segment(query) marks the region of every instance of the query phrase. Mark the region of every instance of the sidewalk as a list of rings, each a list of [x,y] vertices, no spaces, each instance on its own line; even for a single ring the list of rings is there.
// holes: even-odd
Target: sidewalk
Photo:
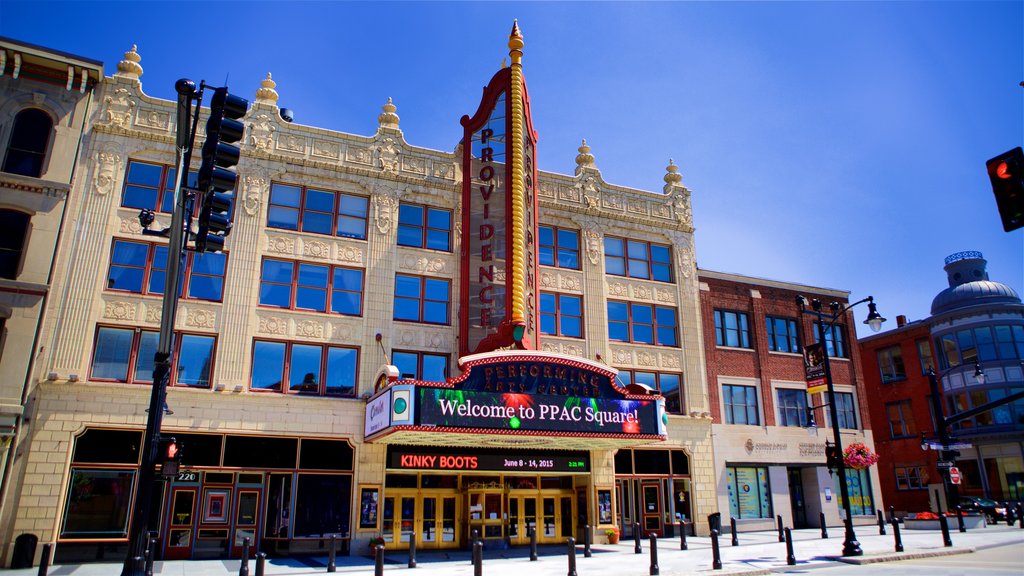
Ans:
[[[733,548],[728,532],[720,541],[723,570],[713,571],[710,537],[689,537],[687,551],[681,551],[679,538],[658,540],[658,562],[661,576],[671,576],[695,573],[756,575],[786,568],[786,545],[778,542],[777,532],[739,533],[739,546]],[[954,548],[944,548],[940,531],[901,530],[905,553],[895,553],[891,526],[887,526],[887,536],[880,536],[876,526],[857,526],[857,536],[865,556],[843,559],[857,564],[972,552],[977,548],[1007,545],[1024,546],[1024,530],[1004,525],[972,530],[963,534],[956,531],[955,522],[951,534]],[[530,562],[528,548],[484,551],[483,573],[488,576],[565,576],[568,572],[567,549],[561,546],[542,547],[538,561]],[[623,541],[616,545],[594,545],[592,558],[584,558],[582,544],[576,548],[577,574],[581,576],[612,574],[624,576],[644,576],[649,574],[651,557],[648,540],[643,539],[641,555],[634,553],[634,540]],[[385,555],[384,573],[396,576],[473,576],[469,551],[459,551],[418,553],[416,569],[407,568],[408,554],[401,552],[390,552]],[[793,530],[794,550],[798,567],[820,566],[837,561],[842,549],[843,531],[840,525],[828,529],[830,538],[822,540],[818,529]],[[233,576],[239,573],[240,560],[155,562],[153,574],[161,576]],[[266,576],[326,574],[326,556],[268,559],[265,566]],[[50,566],[48,576],[117,576],[122,568],[119,563]],[[344,556],[336,560],[338,574],[371,576],[374,572],[373,559],[361,556]],[[5,576],[36,576],[36,568],[0,571]],[[249,561],[249,574],[255,576],[256,562]]]

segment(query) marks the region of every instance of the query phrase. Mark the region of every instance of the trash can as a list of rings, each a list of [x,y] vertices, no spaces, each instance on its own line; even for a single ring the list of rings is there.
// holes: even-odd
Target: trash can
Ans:
[[[26,533],[20,535],[16,538],[15,543],[11,566],[12,569],[25,568],[29,568],[33,567],[35,553],[38,541],[38,537],[33,534]]]
[[[717,530],[719,534],[722,534],[721,513],[708,514],[709,530]]]

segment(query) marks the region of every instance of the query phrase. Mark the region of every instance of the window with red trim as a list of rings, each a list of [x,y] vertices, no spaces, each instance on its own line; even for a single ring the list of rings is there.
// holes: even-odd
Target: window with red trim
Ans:
[[[268,227],[366,240],[367,233],[368,197],[278,183],[271,185],[271,190],[268,206]]]
[[[539,296],[540,306],[539,314],[540,318],[540,333],[549,335],[579,338],[583,338],[582,305],[582,296],[574,295],[541,292]]]
[[[134,383],[153,383],[154,360],[159,338],[158,331],[98,325],[93,350],[90,379],[95,380]],[[171,385],[201,388],[209,388],[213,367],[216,337],[212,335],[184,333],[175,333],[173,362],[170,378]]]
[[[112,243],[111,259],[109,264],[106,290],[123,291],[141,294],[163,295],[166,279],[167,245],[132,241],[115,238]],[[225,278],[227,254],[223,253],[198,253],[187,250],[179,297],[212,301],[222,301]]]
[[[672,307],[656,306],[645,304],[608,301],[607,306],[609,334],[609,340],[665,346],[678,346],[678,331],[677,310]]]
[[[128,208],[148,209],[166,213],[172,213],[174,208],[173,195],[176,176],[176,168],[169,165],[130,160],[126,172],[125,183],[122,193],[121,206]],[[188,185],[194,188],[197,184],[197,172],[190,171]]]
[[[604,237],[606,274],[667,282],[672,282],[671,265],[671,251],[670,246],[630,239],[610,237]]]
[[[250,390],[324,396],[355,396],[358,379],[359,349],[355,347],[261,340],[254,340]]]
[[[450,324],[450,301],[451,285],[449,280],[400,274],[396,274],[394,305],[394,319],[398,320],[434,324]]]
[[[361,317],[364,274],[362,269],[265,258],[262,263],[259,305],[300,310],[309,310]]]
[[[445,354],[440,354],[412,351],[394,351],[392,355],[392,363],[399,369],[400,379],[407,379],[443,382],[447,379],[449,372],[449,356]]]

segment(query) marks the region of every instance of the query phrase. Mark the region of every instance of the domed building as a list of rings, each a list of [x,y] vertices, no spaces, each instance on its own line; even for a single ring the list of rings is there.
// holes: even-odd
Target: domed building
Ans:
[[[1018,294],[1009,286],[990,279],[982,253],[971,251],[955,253],[944,260],[949,286],[934,296],[929,319],[908,323],[901,315],[894,330],[860,341],[868,388],[879,392],[870,396],[878,449],[882,458],[879,471],[885,500],[901,511],[912,512],[941,505],[945,510],[945,465],[937,469],[939,434],[933,429],[930,402],[929,370],[934,370],[943,396],[944,417],[949,420],[968,411],[987,406],[992,408],[950,423],[949,432],[956,451],[947,456],[960,475],[959,495],[1017,501],[1024,498],[1024,399],[998,404],[1000,400],[1024,391],[1024,307]]]

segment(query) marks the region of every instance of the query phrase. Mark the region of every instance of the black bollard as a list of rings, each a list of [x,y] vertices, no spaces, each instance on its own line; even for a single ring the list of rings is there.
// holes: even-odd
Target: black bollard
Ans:
[[[249,576],[249,568],[248,564],[249,554],[250,538],[246,536],[243,540],[242,555],[238,576]]]
[[[730,517],[731,539],[731,545],[735,547],[739,545],[738,535],[737,530],[737,523],[735,517]]]
[[[584,557],[588,558],[592,557],[591,544],[591,532],[590,525],[585,525],[584,538]]]
[[[256,563],[255,576],[264,576],[265,572],[266,553],[262,552],[259,552],[256,557]]]
[[[964,522],[963,517],[962,506],[958,505],[956,507],[956,513],[958,525],[959,532],[964,533],[967,531]]]
[[[784,533],[784,529],[783,520],[781,515],[777,515],[777,524],[778,540],[780,543],[785,542]]]
[[[939,517],[939,521],[943,539],[944,545],[946,547],[952,547],[953,545],[950,535],[948,523],[947,518],[944,514],[940,513]]]
[[[537,543],[535,526],[531,526],[528,530],[529,530],[530,543],[530,561],[537,561],[538,559]]]
[[[877,510],[877,520],[879,532],[879,535],[886,535],[885,521],[884,516],[882,510]]]
[[[680,525],[680,550],[688,550],[688,548],[685,523],[681,522]]]
[[[374,557],[375,561],[374,572],[375,576],[383,576],[384,572],[384,546],[381,544],[377,544],[374,549]]]
[[[1007,522],[1007,525],[1012,527],[1015,523],[1014,510],[1010,503],[1006,502],[1004,506],[1006,511],[1005,514],[1005,518]]]
[[[892,506],[889,506],[889,521],[891,522],[895,520],[896,520],[896,518],[894,510],[894,506],[890,505]]]
[[[828,539],[827,525],[826,522],[825,515],[822,511],[819,515],[820,524],[821,532],[821,539]]]
[[[336,540],[337,538],[335,534],[331,534],[329,541],[328,557],[327,568],[327,572],[331,573],[336,572]]]
[[[409,557],[407,566],[410,568],[417,568],[416,557],[416,533],[412,532],[410,536]]]
[[[477,538],[473,545],[474,572],[474,576],[482,576],[483,546],[483,542]]]
[[[787,527],[784,529],[784,533],[786,545],[787,557],[787,565],[791,566],[796,565],[796,561],[795,556],[792,539],[791,529]]]
[[[51,551],[51,544],[48,543],[43,545],[39,568],[38,572],[38,576],[47,576],[50,561]],[[141,566],[141,557],[134,557],[133,559],[135,567]]]
[[[570,537],[566,541],[567,546],[568,564],[568,571],[567,576],[577,576],[576,563],[576,550],[575,552],[576,543],[574,538]]]
[[[650,566],[650,576],[658,576],[660,573],[660,568],[658,564],[657,537],[653,532],[649,534],[649,541],[651,561]]]
[[[155,551],[157,541],[156,538],[149,538],[145,556],[145,576],[153,576],[153,570]]]
[[[474,551],[476,542],[479,540],[479,534],[480,534],[478,529],[473,529],[471,532],[471,551]],[[471,556],[471,564],[475,565],[475,551]]]
[[[899,521],[894,515],[891,519],[893,530],[895,546],[895,552],[903,552],[904,548],[901,537],[899,523]]]
[[[718,570],[722,569],[722,565],[719,547],[718,534],[718,530],[711,530],[710,534],[712,547],[713,559],[712,566],[713,570]]]
[[[641,554],[642,552],[641,540],[640,527],[639,523],[634,523],[633,527],[634,545],[634,554]]]

